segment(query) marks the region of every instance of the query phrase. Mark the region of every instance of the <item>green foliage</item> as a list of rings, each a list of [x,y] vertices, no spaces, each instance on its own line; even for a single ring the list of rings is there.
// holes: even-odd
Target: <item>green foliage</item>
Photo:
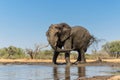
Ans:
[[[70,55],[71,59],[73,59],[77,60],[78,54],[79,53],[72,52]]]
[[[38,55],[37,54],[37,59],[52,59],[53,55],[53,54],[52,50],[43,50],[45,51],[40,51]]]
[[[18,48],[14,46],[8,46],[10,47],[2,48],[0,50],[0,58],[5,59],[21,59],[28,58],[26,59],[30,58],[28,59],[32,58],[30,56],[26,51],[26,50],[19,48]],[[42,50],[42,51],[36,48],[37,49],[31,49],[27,51],[32,51],[32,52],[34,59],[44,59],[49,60],[47,59],[52,60],[53,56],[53,54],[54,54],[52,50]],[[105,57],[105,54],[100,54],[94,53],[96,54],[86,54],[85,53],[86,59],[95,59],[99,56],[103,58]],[[78,56],[78,53],[76,52],[71,52],[70,55],[70,59],[72,60],[76,60]],[[60,53],[58,57],[58,59],[63,60],[65,59],[65,53]]]
[[[50,50],[47,50],[43,51],[46,56],[49,55],[47,56],[53,55],[53,52]]]
[[[108,42],[102,46],[103,50],[107,52],[111,57],[116,57],[117,59],[120,55],[120,41],[111,41],[113,42]]]
[[[22,58],[25,58],[25,54],[23,49],[12,46],[8,46],[10,47],[0,49],[0,58],[9,58],[13,59],[20,58],[18,59]]]
[[[103,50],[105,50],[107,52],[120,52],[120,41],[111,41],[113,42],[108,42],[102,46]]]

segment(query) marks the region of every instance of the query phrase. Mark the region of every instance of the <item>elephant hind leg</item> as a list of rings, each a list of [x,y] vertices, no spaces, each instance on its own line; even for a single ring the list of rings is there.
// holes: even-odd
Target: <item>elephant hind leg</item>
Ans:
[[[85,51],[83,50],[78,50],[78,57],[76,62],[75,63],[75,64],[84,63],[86,62],[85,55]]]
[[[85,51],[83,50],[81,50],[81,62],[84,62],[85,64],[86,60],[85,55]]]

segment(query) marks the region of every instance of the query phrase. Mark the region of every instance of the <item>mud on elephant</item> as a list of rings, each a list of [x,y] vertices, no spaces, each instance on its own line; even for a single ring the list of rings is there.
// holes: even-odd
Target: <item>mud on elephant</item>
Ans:
[[[58,24],[51,24],[47,32],[46,33],[47,38],[49,43],[53,49],[54,50],[53,63],[56,64],[58,63],[56,61],[58,56],[60,52],[65,52],[65,60],[67,64],[70,64],[70,51],[77,51],[78,53],[78,57],[75,63],[77,63],[86,62],[85,57],[85,52],[86,52],[88,47],[93,43],[94,39],[94,37],[90,34],[88,30],[81,26],[77,26],[71,27],[67,24],[65,23],[62,23]]]

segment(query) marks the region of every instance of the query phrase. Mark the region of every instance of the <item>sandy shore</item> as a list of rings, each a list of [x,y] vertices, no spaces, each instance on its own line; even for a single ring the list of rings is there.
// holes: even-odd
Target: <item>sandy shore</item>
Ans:
[[[52,63],[52,60],[48,60],[40,59],[0,59],[0,62],[39,62]],[[120,63],[120,59],[102,59],[103,62],[109,62],[116,63]],[[88,62],[95,62],[97,60],[85,60]],[[57,60],[57,62],[65,62],[65,60]],[[75,60],[71,60],[71,62],[75,62]]]
[[[115,75],[117,76],[113,76],[108,79],[109,80],[120,80],[120,75]]]

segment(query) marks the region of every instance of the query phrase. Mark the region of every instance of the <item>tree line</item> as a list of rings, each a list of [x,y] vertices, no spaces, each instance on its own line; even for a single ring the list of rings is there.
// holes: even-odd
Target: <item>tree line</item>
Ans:
[[[108,56],[119,58],[120,56],[120,41],[113,41],[105,43],[102,47],[104,51],[105,51],[110,55]]]
[[[3,59],[27,59],[25,58],[30,59],[52,59],[53,55],[53,51],[51,50],[41,50],[41,46],[40,45],[36,45],[34,49],[26,49],[18,48],[14,46],[11,46],[3,48],[0,49],[0,58]],[[110,41],[112,42],[107,42],[103,45],[102,46],[102,50],[95,53],[94,52],[91,54],[87,54],[86,52],[86,58],[91,59],[91,58],[95,58],[95,55],[97,59],[97,57],[102,55],[104,57],[107,55],[103,53],[107,52],[106,53],[110,56],[108,57],[115,58],[119,58],[120,56],[120,41]],[[72,59],[76,59],[77,57],[77,53],[73,52],[72,52],[70,56],[71,56]],[[61,53],[58,59],[64,59],[64,55],[65,54]]]

